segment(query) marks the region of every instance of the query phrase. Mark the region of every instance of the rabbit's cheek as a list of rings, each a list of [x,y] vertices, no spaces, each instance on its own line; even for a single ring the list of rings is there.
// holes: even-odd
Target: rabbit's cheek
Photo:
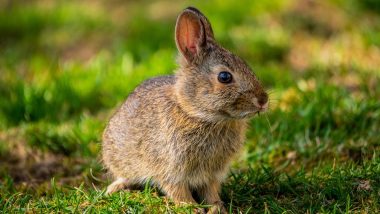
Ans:
[[[251,109],[251,105],[247,100],[246,96],[242,95],[244,96],[241,96],[235,100],[235,101],[231,106],[233,110],[238,111],[247,111]]]

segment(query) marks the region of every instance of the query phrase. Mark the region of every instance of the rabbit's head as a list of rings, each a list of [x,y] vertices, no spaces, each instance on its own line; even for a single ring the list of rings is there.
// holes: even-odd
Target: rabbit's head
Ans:
[[[242,59],[220,46],[215,40],[211,26],[206,17],[197,9],[190,7],[184,10],[179,16],[177,20],[175,32],[175,38],[177,47],[180,53],[179,58],[180,69],[177,72],[177,80],[175,88],[177,99],[184,111],[193,116],[200,117],[207,120],[212,121],[247,118],[255,114],[268,108],[268,96],[261,84],[248,65]]]

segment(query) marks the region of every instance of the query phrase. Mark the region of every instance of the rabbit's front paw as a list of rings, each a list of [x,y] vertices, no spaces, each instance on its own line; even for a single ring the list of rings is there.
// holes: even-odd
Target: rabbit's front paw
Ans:
[[[111,195],[111,194],[123,189],[127,187],[128,186],[128,182],[127,179],[123,178],[119,178],[117,179],[112,183],[108,186],[105,194],[107,195]]]

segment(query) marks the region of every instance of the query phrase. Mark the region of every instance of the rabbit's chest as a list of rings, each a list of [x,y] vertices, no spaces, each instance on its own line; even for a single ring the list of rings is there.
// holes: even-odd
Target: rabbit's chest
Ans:
[[[208,139],[202,139],[202,143],[196,146],[192,146],[183,151],[179,156],[181,160],[177,166],[181,168],[182,178],[188,182],[192,186],[201,186],[215,179],[219,180],[223,180],[228,170],[229,163],[234,155],[240,150],[242,143],[236,140],[238,139],[232,140]]]
[[[200,132],[199,130],[195,129],[182,135],[177,137],[178,148],[177,149],[177,157],[178,164],[182,165],[181,167],[189,177],[200,177],[205,176],[208,174],[216,174],[220,172],[223,172],[233,156],[241,149],[244,139],[244,131],[241,127],[237,127],[234,129],[230,129],[208,130]]]

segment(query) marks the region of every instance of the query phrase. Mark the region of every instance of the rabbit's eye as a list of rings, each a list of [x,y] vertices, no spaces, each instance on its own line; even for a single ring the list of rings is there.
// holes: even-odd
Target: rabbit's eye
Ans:
[[[219,73],[218,76],[218,80],[219,82],[227,84],[227,83],[231,83],[232,81],[232,74],[226,71],[223,71]]]

